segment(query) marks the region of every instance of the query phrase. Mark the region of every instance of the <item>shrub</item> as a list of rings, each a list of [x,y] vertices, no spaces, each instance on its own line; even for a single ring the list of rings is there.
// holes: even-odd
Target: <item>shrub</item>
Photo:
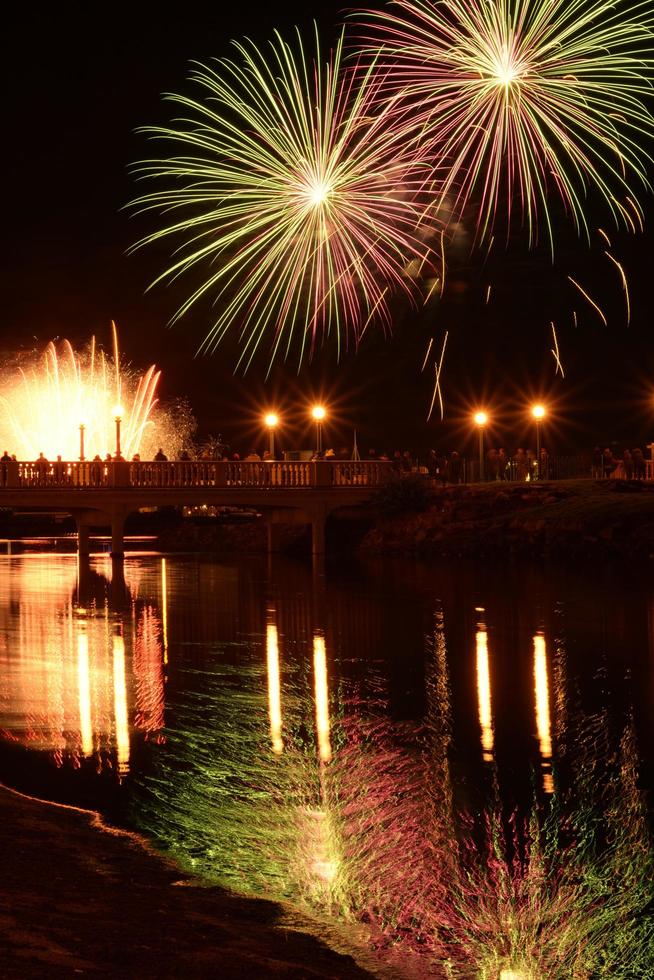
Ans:
[[[408,475],[400,478],[383,486],[375,497],[374,504],[379,513],[383,516],[391,516],[407,512],[420,512],[426,510],[430,503],[431,493],[427,478],[416,475]]]

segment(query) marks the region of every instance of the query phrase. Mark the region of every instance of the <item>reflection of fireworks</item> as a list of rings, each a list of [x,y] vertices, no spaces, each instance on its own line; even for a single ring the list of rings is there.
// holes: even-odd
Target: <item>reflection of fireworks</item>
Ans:
[[[176,143],[180,156],[142,162],[136,173],[159,180],[161,188],[144,195],[134,203],[139,210],[173,214],[174,220],[138,244],[171,238],[181,240],[183,253],[160,278],[172,278],[208,263],[210,274],[176,313],[180,316],[206,294],[223,305],[203,345],[212,350],[233,326],[239,330],[246,365],[271,327],[272,358],[298,338],[301,354],[332,330],[340,341],[350,331],[357,339],[372,318],[390,326],[389,298],[393,290],[412,294],[411,268],[421,269],[428,250],[415,231],[418,213],[413,203],[424,176],[384,112],[372,112],[372,100],[378,85],[371,69],[358,78],[341,66],[342,38],[330,63],[323,67],[318,46],[314,65],[277,35],[267,57],[252,44],[236,44],[240,61],[222,60],[216,70],[198,65],[191,76],[200,89],[198,101],[177,95],[167,96],[187,114],[175,127],[146,129],[153,138]]]
[[[536,804],[527,820],[504,820],[491,744],[485,744],[493,786],[484,814],[476,825],[456,809],[449,763],[452,725],[443,615],[438,609],[427,675],[428,712],[421,726],[389,722],[386,705],[351,697],[332,720],[334,751],[328,766],[320,762],[320,743],[308,752],[306,734],[314,708],[324,700],[298,673],[287,678],[283,755],[271,750],[264,677],[259,664],[242,665],[236,673],[227,665],[203,674],[199,691],[187,693],[175,709],[175,728],[133,805],[133,818],[195,871],[238,888],[304,900],[321,913],[328,909],[365,922],[377,949],[399,947],[418,956],[422,975],[456,978],[485,977],[592,977],[621,980],[650,976],[654,868],[643,800],[637,784],[637,756],[634,732],[628,726],[619,746],[612,746],[603,723],[584,723],[567,755],[576,786],[573,806],[559,795],[544,817]],[[549,767],[552,751],[549,682],[544,638],[534,636],[534,674],[536,713],[547,794],[555,787]],[[489,673],[484,686],[484,725],[492,726]],[[478,630],[478,651],[487,659],[486,634]],[[266,634],[269,671],[272,630]]]
[[[134,603],[134,628],[127,618],[120,625],[126,636],[114,635],[106,610],[77,608],[73,605],[78,563],[65,557],[45,555],[11,559],[11,564],[0,565],[0,668],[4,682],[0,688],[0,731],[3,738],[52,754],[58,765],[80,765],[82,757],[94,757],[98,770],[115,763],[119,775],[127,772],[130,755],[130,722],[150,739],[160,740],[164,719],[164,691],[160,621],[151,606]]]
[[[166,411],[157,406],[156,391],[160,373],[153,365],[142,375],[121,368],[114,326],[114,357],[110,360],[102,350],[97,350],[94,337],[86,352],[76,352],[69,341],[64,340],[59,349],[51,342],[40,359],[23,367],[3,386],[0,398],[0,449],[7,449],[23,460],[34,460],[41,451],[52,461],[58,454],[68,461],[80,456],[80,426],[84,424],[84,451],[87,458],[98,454],[103,457],[115,449],[115,409],[120,406],[122,419],[121,442],[123,454],[128,458],[135,453],[152,454],[161,445],[172,455],[179,451],[181,441],[188,437],[189,424],[184,412],[173,422]]]
[[[652,14],[646,4],[605,0],[495,0],[471,4],[463,0],[396,0],[393,10],[367,14],[375,23],[370,47],[388,73],[382,94],[392,103],[398,124],[437,165],[448,169],[443,185],[448,205],[458,215],[473,196],[479,197],[478,237],[489,235],[507,200],[509,223],[516,209],[534,242],[539,219],[543,219],[552,238],[548,199],[556,193],[579,230],[588,233],[583,209],[589,186],[602,197],[616,223],[632,227],[640,220],[640,208],[629,198],[630,210],[615,197],[628,194],[631,180],[646,188],[644,137],[654,135],[654,123],[645,101],[652,96],[646,76],[652,51]]]

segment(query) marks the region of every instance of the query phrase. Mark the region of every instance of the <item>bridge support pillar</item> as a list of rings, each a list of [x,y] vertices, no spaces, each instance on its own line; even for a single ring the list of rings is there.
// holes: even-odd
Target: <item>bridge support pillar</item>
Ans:
[[[268,554],[276,553],[280,551],[282,529],[284,525],[277,523],[269,522],[267,525],[267,534]]]
[[[111,601],[111,607],[115,609],[120,609],[126,604],[128,596],[128,591],[125,578],[124,569],[124,554],[116,555],[112,553],[111,562],[112,567],[110,593]]]
[[[113,514],[111,518],[111,557],[120,559],[124,558],[124,539],[125,515],[121,514]]]
[[[90,554],[90,529],[89,525],[85,524],[78,520],[77,525],[78,551],[78,555],[84,558],[88,558]]]
[[[312,547],[312,556],[324,555],[326,549],[325,532],[325,528],[327,515],[326,508],[321,507],[311,515]]]

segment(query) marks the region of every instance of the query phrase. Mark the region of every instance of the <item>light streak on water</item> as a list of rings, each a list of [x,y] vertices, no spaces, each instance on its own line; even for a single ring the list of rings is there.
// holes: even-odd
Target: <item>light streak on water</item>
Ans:
[[[163,651],[163,663],[168,664],[168,620],[167,597],[167,581],[166,558],[161,558],[161,593],[162,615]]]
[[[479,719],[481,731],[481,740],[483,752],[484,761],[492,761],[494,748],[494,738],[492,712],[491,689],[487,631],[479,626],[476,633],[476,665],[478,704]]]
[[[93,753],[93,732],[91,706],[90,677],[89,669],[88,638],[85,632],[80,632],[77,637],[78,655],[78,677],[79,699],[80,729],[81,744],[83,755],[89,758]]]
[[[125,652],[124,641],[121,636],[113,635],[113,669],[114,691],[114,709],[116,732],[116,745],[118,768],[119,774],[125,774],[129,771],[130,749],[129,726],[127,708],[125,661]]]
[[[543,787],[546,793],[553,793],[554,789],[551,767],[552,753],[551,722],[548,676],[546,648],[544,636],[540,633],[533,636],[535,693],[536,709],[536,721],[543,771]]]
[[[272,747],[275,754],[281,755],[283,751],[283,741],[281,736],[282,726],[281,693],[278,637],[277,628],[274,623],[268,623],[266,630],[266,646],[268,693],[268,707]]]
[[[322,762],[329,762],[332,758],[332,751],[330,737],[330,723],[329,714],[327,669],[325,639],[321,634],[315,633],[313,640],[314,684],[316,723],[319,757]]]

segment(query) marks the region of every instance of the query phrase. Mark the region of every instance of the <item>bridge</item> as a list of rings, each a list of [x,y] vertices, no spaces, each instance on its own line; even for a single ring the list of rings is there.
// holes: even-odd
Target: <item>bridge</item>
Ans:
[[[229,506],[253,509],[261,514],[268,527],[268,548],[272,551],[277,549],[279,526],[286,524],[307,524],[312,528],[312,554],[319,555],[325,551],[325,524],[329,515],[337,510],[363,506],[369,502],[380,487],[396,478],[392,463],[379,461],[313,461],[309,462],[191,461],[146,462],[142,461],[40,461],[32,462],[0,462],[0,506],[16,511],[67,512],[76,520],[79,555],[89,555],[91,528],[111,527],[111,554],[118,559],[124,555],[124,529],[127,516],[142,508],[176,506]]]

